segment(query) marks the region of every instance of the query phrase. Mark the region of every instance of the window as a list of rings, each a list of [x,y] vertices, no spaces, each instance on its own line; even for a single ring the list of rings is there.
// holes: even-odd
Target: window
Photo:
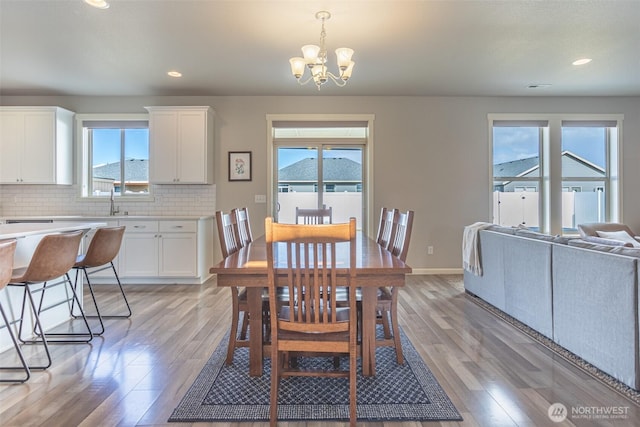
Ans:
[[[356,217],[357,228],[371,234],[372,214],[369,182],[372,172],[367,165],[371,164],[373,115],[305,114],[293,115],[268,115],[269,183],[270,192],[268,196],[271,214],[281,223],[295,222],[295,207],[332,207],[334,222],[345,222],[350,217]],[[283,192],[282,188],[287,188],[288,192]]]
[[[78,135],[82,135],[81,154],[81,163],[80,167],[82,178],[81,197],[108,197],[113,193],[117,197],[137,197],[150,195],[149,174],[149,139],[148,120],[138,115],[117,117],[97,115],[78,115]]]
[[[552,233],[575,233],[578,224],[589,222],[620,221],[619,215],[620,209],[619,149],[620,143],[618,133],[623,118],[618,115],[489,115],[492,152],[493,208],[493,222],[505,226],[521,226]]]

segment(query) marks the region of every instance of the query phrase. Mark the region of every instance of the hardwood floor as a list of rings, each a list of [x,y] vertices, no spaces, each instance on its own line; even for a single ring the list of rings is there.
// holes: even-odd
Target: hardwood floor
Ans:
[[[0,425],[5,426],[187,426],[192,424],[166,423],[168,418],[230,325],[230,295],[228,289],[218,289],[213,281],[203,285],[126,286],[126,291],[134,313],[131,319],[107,319],[105,336],[95,338],[91,344],[52,345],[53,366],[45,371],[35,371],[26,385],[0,385]],[[596,425],[620,427],[638,425],[640,408],[635,404],[472,302],[463,293],[460,276],[416,276],[408,276],[408,284],[400,293],[399,312],[400,324],[464,418],[462,422],[402,423],[406,425],[445,426],[541,426],[564,425],[591,426]],[[556,424],[547,416],[550,405],[557,402],[564,404],[570,414],[564,423]],[[623,414],[616,419],[589,418],[586,413],[608,411],[612,408]],[[290,426],[337,426],[343,423],[300,423],[281,423]],[[116,294],[97,287],[101,301],[111,301]],[[366,423],[371,426],[382,425],[394,426],[400,423]],[[572,410],[579,411],[582,415],[571,415]],[[201,426],[215,424],[196,423]]]

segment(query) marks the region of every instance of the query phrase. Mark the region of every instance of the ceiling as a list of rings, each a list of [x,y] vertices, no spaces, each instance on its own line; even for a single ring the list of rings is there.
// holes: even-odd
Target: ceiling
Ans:
[[[160,96],[165,95],[412,95],[459,96],[640,96],[640,0],[526,1],[431,1],[377,0],[325,1],[111,0],[110,9],[98,10],[79,0],[0,0],[0,95]],[[328,10],[333,16],[325,23],[330,70],[336,66],[334,48],[346,46],[355,49],[353,75],[344,89],[327,82],[319,93],[314,85],[299,86],[290,72],[288,58],[299,55],[303,44],[318,44],[321,23],[314,18],[318,10]],[[571,61],[583,57],[594,59],[585,66],[574,66]],[[182,72],[183,78],[171,78],[165,73],[174,69]],[[532,90],[528,85],[544,85]]]

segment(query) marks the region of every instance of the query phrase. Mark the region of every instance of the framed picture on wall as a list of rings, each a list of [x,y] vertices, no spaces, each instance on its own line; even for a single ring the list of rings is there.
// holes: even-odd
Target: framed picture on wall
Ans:
[[[229,181],[252,181],[252,151],[230,151],[228,154],[229,171],[228,176]]]

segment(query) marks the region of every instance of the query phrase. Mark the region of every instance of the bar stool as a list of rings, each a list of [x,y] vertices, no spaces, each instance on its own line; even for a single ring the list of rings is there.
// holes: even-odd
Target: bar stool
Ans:
[[[0,242],[0,290],[5,288],[11,278],[16,244],[15,240]],[[3,370],[24,370],[25,378],[5,379],[0,379],[0,382],[17,382],[22,383],[26,381],[30,378],[30,370],[22,351],[13,331],[10,323],[0,301],[0,312],[3,318],[10,336],[22,365],[22,367],[16,366],[6,366],[0,367]]]
[[[96,311],[96,315],[84,315],[88,318],[95,318],[99,319],[100,331],[92,333],[95,335],[102,335],[104,332],[103,318],[127,318],[131,316],[132,312],[113,262],[116,256],[118,255],[126,226],[120,226],[118,227],[107,227],[97,229],[85,255],[79,255],[75,263],[72,268],[76,270],[74,286],[77,292],[78,278],[81,269],[83,271]],[[101,314],[98,306],[93,287],[88,276],[110,268],[113,272],[120,292],[126,306],[126,314]]]
[[[31,344],[42,343],[47,354],[48,362],[46,366],[31,367],[31,369],[45,369],[51,365],[51,358],[48,347],[48,343],[76,343],[81,342],[86,343],[92,340],[93,336],[89,324],[68,273],[75,263],[84,230],[79,230],[72,232],[47,235],[42,238],[35,250],[27,267],[13,270],[13,275],[8,286],[20,286],[24,288],[24,292],[18,337],[21,342]],[[43,302],[46,291],[52,287],[67,284],[72,296],[69,299],[45,308],[44,311],[72,300],[77,304],[87,332],[45,333],[40,320],[40,315],[43,310]],[[33,328],[33,333],[37,339],[26,339],[22,337],[25,317],[26,302],[29,298],[35,324]],[[42,283],[42,287],[34,291],[41,292],[39,304],[36,309],[30,285]],[[47,287],[48,281],[64,276],[63,280]],[[64,339],[60,338],[54,339],[49,337],[68,337]],[[74,339],[69,337],[80,337]]]

